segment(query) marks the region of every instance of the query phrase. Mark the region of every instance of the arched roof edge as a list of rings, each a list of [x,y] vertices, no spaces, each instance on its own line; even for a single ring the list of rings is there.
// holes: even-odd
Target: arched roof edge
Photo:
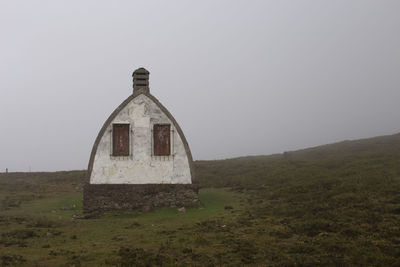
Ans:
[[[93,146],[91,151],[87,174],[86,183],[89,184],[94,162],[94,158],[97,151],[98,146],[107,128],[115,117],[117,116],[120,111],[124,108],[135,98],[142,94],[146,96],[152,100],[167,116],[171,120],[175,127],[183,143],[185,150],[186,154],[188,158],[192,184],[196,181],[195,176],[194,168],[194,164],[191,152],[188,143],[184,134],[182,130],[177,122],[170,112],[162,105],[158,99],[145,90],[141,90],[131,95],[120,104],[111,114],[105,122],[99,132],[96,138]]]

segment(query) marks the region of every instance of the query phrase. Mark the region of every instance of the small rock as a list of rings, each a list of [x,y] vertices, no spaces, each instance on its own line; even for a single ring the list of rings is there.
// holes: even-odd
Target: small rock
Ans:
[[[225,210],[232,209],[234,208],[231,206],[225,206],[224,208]]]
[[[71,210],[75,208],[76,206],[77,205],[73,205],[69,206],[63,206],[59,209],[64,210]]]
[[[180,207],[182,208],[178,208],[178,212],[186,212],[186,211],[185,207]]]
[[[53,236],[53,234],[49,232],[48,233],[47,231],[46,236],[51,237],[49,236]]]

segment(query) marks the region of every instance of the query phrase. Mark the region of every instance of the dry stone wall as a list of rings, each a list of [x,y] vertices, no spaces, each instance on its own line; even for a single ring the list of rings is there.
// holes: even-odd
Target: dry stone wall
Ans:
[[[200,206],[200,202],[198,198],[198,187],[193,184],[138,184],[134,185],[130,184],[86,184],[84,188],[84,195],[83,204],[85,213],[96,212],[101,212],[115,210],[131,210],[158,207],[193,207]]]

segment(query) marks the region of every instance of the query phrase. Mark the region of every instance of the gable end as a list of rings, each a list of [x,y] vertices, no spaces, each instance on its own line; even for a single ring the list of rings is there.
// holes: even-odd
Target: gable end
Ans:
[[[168,118],[172,122],[180,137],[183,143],[184,147],[189,163],[190,172],[192,183],[195,183],[194,167],[192,155],[186,139],[179,125],[171,114],[155,97],[145,90],[141,89],[137,90],[130,96],[119,105],[111,114],[107,120],[106,120],[97,136],[92,149],[88,166],[88,170],[86,179],[86,183],[89,184],[93,168],[94,160],[98,147],[102,137],[105,133],[108,127],[115,118],[120,112],[123,109],[135,98],[142,94],[146,96],[155,103]]]

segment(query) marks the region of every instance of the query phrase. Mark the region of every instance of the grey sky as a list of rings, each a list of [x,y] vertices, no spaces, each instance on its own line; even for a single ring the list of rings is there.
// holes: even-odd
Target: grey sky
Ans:
[[[344,140],[396,133],[400,131],[400,15],[400,1],[365,0],[303,1],[100,1],[0,1],[0,119],[1,123],[0,146],[0,172],[7,167],[12,171],[31,171],[81,169],[86,168],[94,140],[106,118],[132,91],[131,75],[133,70],[142,66],[150,71],[150,90],[172,113],[184,131],[195,159],[214,159],[259,154],[270,154]]]

